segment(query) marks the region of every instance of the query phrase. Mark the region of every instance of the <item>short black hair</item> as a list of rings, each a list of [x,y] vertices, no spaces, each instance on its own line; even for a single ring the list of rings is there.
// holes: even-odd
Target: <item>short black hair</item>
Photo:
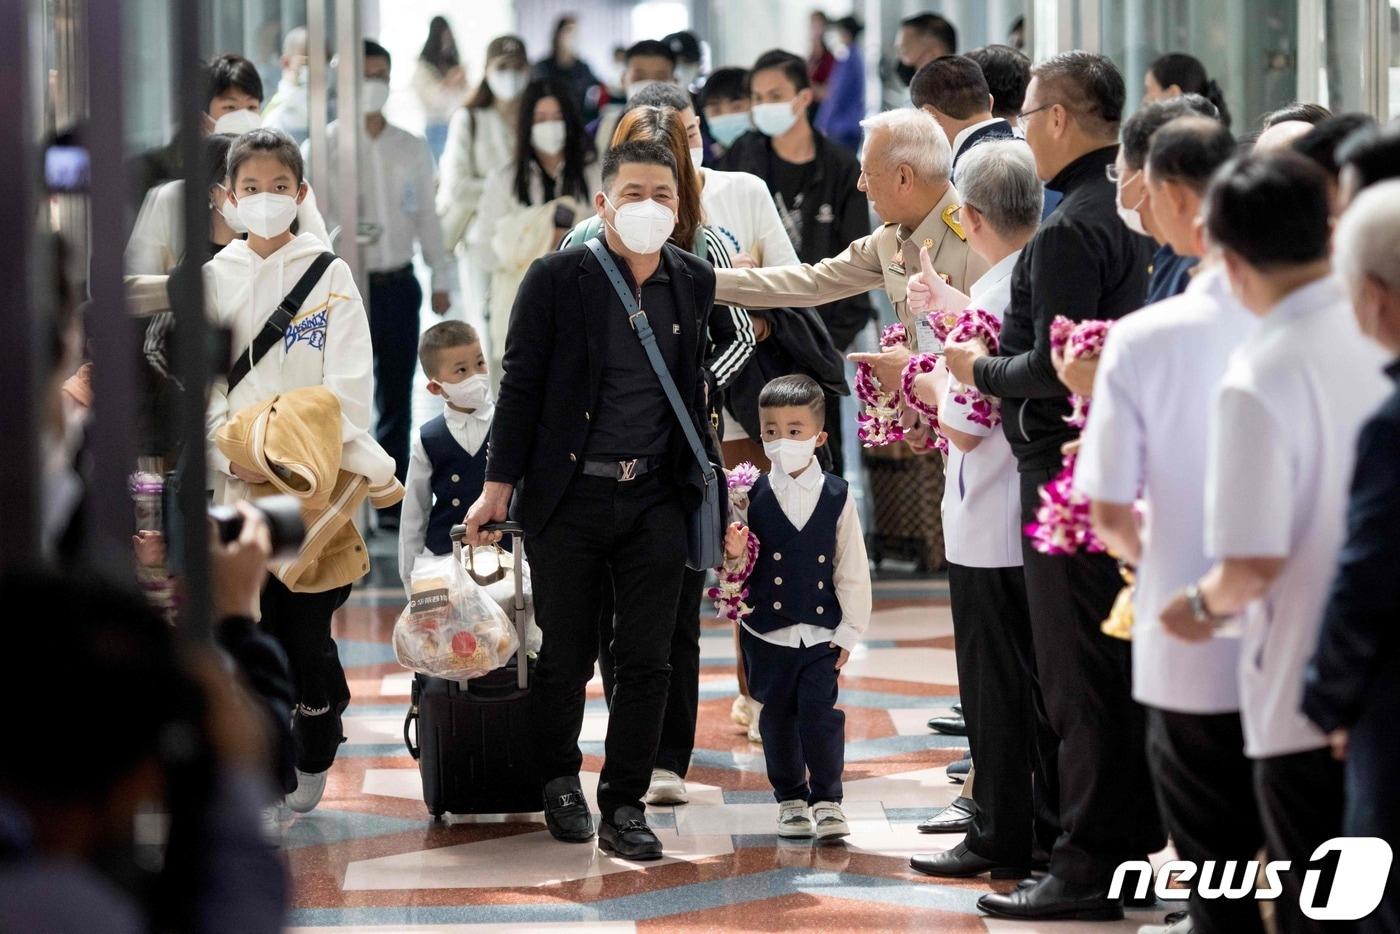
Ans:
[[[369,39],[365,39],[363,45],[363,57],[367,60],[371,58],[383,58],[390,67],[392,67],[392,58],[388,50],[376,41]]]
[[[920,13],[906,18],[900,21],[899,28],[909,28],[939,40],[946,46],[950,53],[957,52],[957,31],[951,22],[938,14],[930,13]]]
[[[640,106],[667,107],[680,111],[694,107],[693,99],[687,90],[678,85],[667,82],[659,82],[648,85],[637,92],[628,96],[625,106],[624,114]]]
[[[668,146],[661,143],[641,140],[634,140],[621,143],[608,150],[603,159],[601,179],[603,187],[608,189],[623,164],[644,164],[664,166],[670,169],[673,175],[678,178],[676,161]]]
[[[846,31],[854,38],[858,38],[864,30],[864,25],[858,18],[852,15],[846,15],[832,22],[828,20],[829,24]]]
[[[1386,126],[1360,130],[1349,136],[1336,149],[1336,160],[1340,167],[1352,166],[1358,172],[1360,187],[1364,188],[1383,180],[1400,177],[1400,124],[1392,123]]]
[[[291,137],[279,129],[263,127],[244,133],[236,138],[229,148],[227,174],[231,184],[237,182],[237,172],[240,166],[254,156],[262,154],[272,155],[293,173],[299,184],[304,181],[304,163],[300,149]]]
[[[750,85],[754,75],[761,71],[772,69],[781,69],[785,75],[794,85],[798,92],[809,87],[811,83],[805,60],[794,54],[781,49],[774,49],[760,55],[749,72]]]
[[[700,103],[702,109],[710,104],[712,100],[740,100],[748,98],[748,79],[749,73],[746,69],[735,67],[725,67],[716,70],[707,77],[700,93]]]
[[[956,120],[964,120],[986,111],[989,106],[990,91],[980,67],[972,59],[958,55],[946,55],[929,62],[917,71],[910,84],[911,99],[915,107],[930,106]]]
[[[1172,52],[1163,55],[1153,61],[1148,70],[1161,88],[1165,89],[1175,84],[1183,94],[1198,94],[1210,101],[1216,107],[1219,121],[1228,127],[1231,121],[1228,107],[1223,92],[1216,81],[1209,77],[1204,65],[1200,60],[1186,53]]]
[[[676,54],[668,44],[658,40],[641,40],[628,47],[626,51],[624,61],[629,62],[636,57],[647,56],[660,57],[666,59],[674,66],[677,60]]]
[[[699,62],[701,58],[701,48],[699,40],[694,32],[687,30],[676,32],[665,36],[661,41],[671,49],[676,61]]]
[[[1295,101],[1264,116],[1261,122],[1261,129],[1266,129],[1278,123],[1292,121],[1305,122],[1314,125],[1331,116],[1332,112],[1327,108],[1319,104],[1299,102]]]
[[[1043,103],[1061,103],[1087,130],[1106,136],[1116,135],[1126,99],[1126,89],[1121,73],[1108,57],[1083,50],[1073,50],[1055,55],[1033,66],[1031,76],[1055,89],[1054,99],[1045,99]]]
[[[1008,45],[993,44],[968,51],[966,57],[976,62],[981,69],[993,100],[992,109],[995,116],[1009,119],[1014,117],[1021,111],[1030,77],[1031,63],[1029,57],[1022,52]]]
[[[825,415],[825,397],[819,384],[810,376],[803,374],[794,374],[776,378],[765,384],[759,395],[758,404],[760,409],[783,407],[806,407],[813,413],[819,424],[824,423]]]
[[[237,54],[227,53],[214,58],[207,66],[207,92],[205,98],[206,106],[216,98],[232,90],[237,90],[261,102],[264,98],[264,87],[255,65],[249,60]]]
[[[1142,169],[1147,159],[1149,148],[1153,135],[1166,124],[1182,116],[1195,115],[1213,119],[1218,118],[1218,111],[1212,103],[1199,94],[1186,94],[1180,96],[1145,104],[1123,122],[1120,133],[1121,149],[1125,164],[1134,171]]]
[[[1171,121],[1153,133],[1146,162],[1153,179],[1178,181],[1191,187],[1199,194],[1204,192],[1215,172],[1235,154],[1236,143],[1228,128],[1218,120],[1199,116],[1182,116]]]
[[[471,345],[480,343],[480,337],[472,326],[464,322],[456,320],[445,320],[434,325],[425,332],[420,340],[418,352],[419,360],[425,374],[430,378],[435,378],[435,371],[438,363],[437,356],[443,351],[450,348]]]
[[[1314,162],[1295,152],[1285,150],[1236,158],[1220,170],[1207,190],[1203,212],[1211,241],[1240,255],[1249,264],[1261,270],[1321,261],[1328,256],[1330,233],[1327,179],[1322,169]]]
[[[1344,113],[1329,117],[1315,124],[1313,128],[1292,143],[1293,149],[1311,159],[1327,172],[1335,182],[1340,169],[1336,154],[1341,143],[1355,132],[1376,127],[1376,121],[1366,113]]]

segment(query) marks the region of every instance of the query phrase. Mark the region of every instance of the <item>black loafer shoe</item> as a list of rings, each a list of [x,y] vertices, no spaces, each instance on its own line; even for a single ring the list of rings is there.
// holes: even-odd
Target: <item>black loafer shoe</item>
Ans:
[[[1108,897],[1106,888],[1069,883],[1050,874],[1029,885],[1023,884],[1007,893],[990,893],[982,896],[976,903],[981,910],[993,916],[1016,920],[1073,920],[1096,921],[1120,920],[1124,917],[1122,902]]]
[[[598,833],[598,845],[600,850],[607,854],[621,859],[633,861],[648,861],[661,859],[663,855],[661,843],[647,824],[640,810],[630,807],[622,807],[617,809],[611,821],[605,819],[600,823]]]
[[[971,851],[964,842],[959,842],[954,848],[940,853],[914,856],[910,861],[911,868],[926,875],[956,878],[970,877],[989,873],[992,879],[1021,879],[1031,875],[1028,868],[1003,864],[983,857]]]
[[[928,720],[927,725],[933,731],[944,735],[961,736],[967,736],[967,728],[964,718],[960,716],[951,716],[949,717],[935,717]]]
[[[590,841],[594,835],[593,820],[577,776],[564,776],[552,780],[546,784],[543,795],[545,820],[548,830],[555,839],[564,842],[578,843]]]
[[[975,802],[969,798],[960,795],[952,803],[920,823],[917,828],[920,833],[949,833],[958,832],[965,833],[970,827],[976,812]]]
[[[949,764],[946,769],[946,773],[950,781],[956,784],[963,784],[972,766],[972,761],[970,755]]]

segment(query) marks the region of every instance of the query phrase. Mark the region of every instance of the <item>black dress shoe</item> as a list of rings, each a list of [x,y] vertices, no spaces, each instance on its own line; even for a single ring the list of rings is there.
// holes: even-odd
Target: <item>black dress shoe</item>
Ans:
[[[992,879],[1020,879],[1030,875],[1030,870],[1026,867],[1003,864],[983,857],[971,851],[964,842],[959,842],[955,847],[941,853],[913,856],[910,861],[911,868],[926,875],[956,878],[969,877],[989,873]]]
[[[983,911],[994,916],[1016,920],[1074,920],[1097,921],[1120,920],[1124,917],[1121,901],[1109,898],[1105,887],[1071,883],[1048,874],[1031,885],[1024,884],[1007,893],[989,893],[979,898],[977,905]]]
[[[967,736],[967,728],[964,718],[959,715],[947,717],[935,717],[928,720],[927,725],[933,731],[944,735],[961,736]]]
[[[603,852],[621,859],[636,861],[646,861],[662,859],[663,853],[661,843],[647,824],[641,811],[636,808],[625,806],[617,809],[611,821],[605,818],[599,825],[598,836],[598,846]]]
[[[577,776],[564,776],[552,780],[546,784],[543,795],[545,820],[548,830],[557,841],[577,843],[586,842],[594,837],[593,820]]]
[[[952,803],[920,823],[917,828],[920,833],[940,833],[965,832],[970,828],[976,812],[975,802],[969,798],[960,795]]]
[[[972,761],[970,755],[955,761],[949,764],[946,769],[946,773],[950,781],[956,784],[963,784],[972,766]]]

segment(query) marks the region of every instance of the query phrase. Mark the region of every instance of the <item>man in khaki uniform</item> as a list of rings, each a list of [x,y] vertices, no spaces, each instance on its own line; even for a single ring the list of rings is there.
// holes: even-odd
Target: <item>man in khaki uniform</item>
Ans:
[[[811,306],[831,302],[883,286],[907,332],[910,349],[917,349],[916,328],[906,304],[907,276],[919,270],[919,249],[927,248],[937,271],[947,277],[951,285],[964,293],[989,268],[970,248],[957,218],[959,195],[949,180],[952,158],[948,141],[936,122],[925,112],[906,108],[882,113],[861,122],[867,132],[859,184],[884,224],[871,234],[850,244],[839,256],[800,266],[716,270],[716,301],[754,308]]]

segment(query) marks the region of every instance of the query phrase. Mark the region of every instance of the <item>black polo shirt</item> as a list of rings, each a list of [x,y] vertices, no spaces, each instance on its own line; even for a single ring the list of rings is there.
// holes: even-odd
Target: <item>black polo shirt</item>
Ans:
[[[600,379],[598,397],[583,451],[585,460],[607,461],[664,455],[676,418],[619,296],[609,287],[608,294],[606,357]],[[679,365],[680,339],[672,284],[664,257],[655,271],[642,286],[639,307],[645,312],[668,368],[674,373]],[[627,261],[608,249],[635,296],[637,292]]]

